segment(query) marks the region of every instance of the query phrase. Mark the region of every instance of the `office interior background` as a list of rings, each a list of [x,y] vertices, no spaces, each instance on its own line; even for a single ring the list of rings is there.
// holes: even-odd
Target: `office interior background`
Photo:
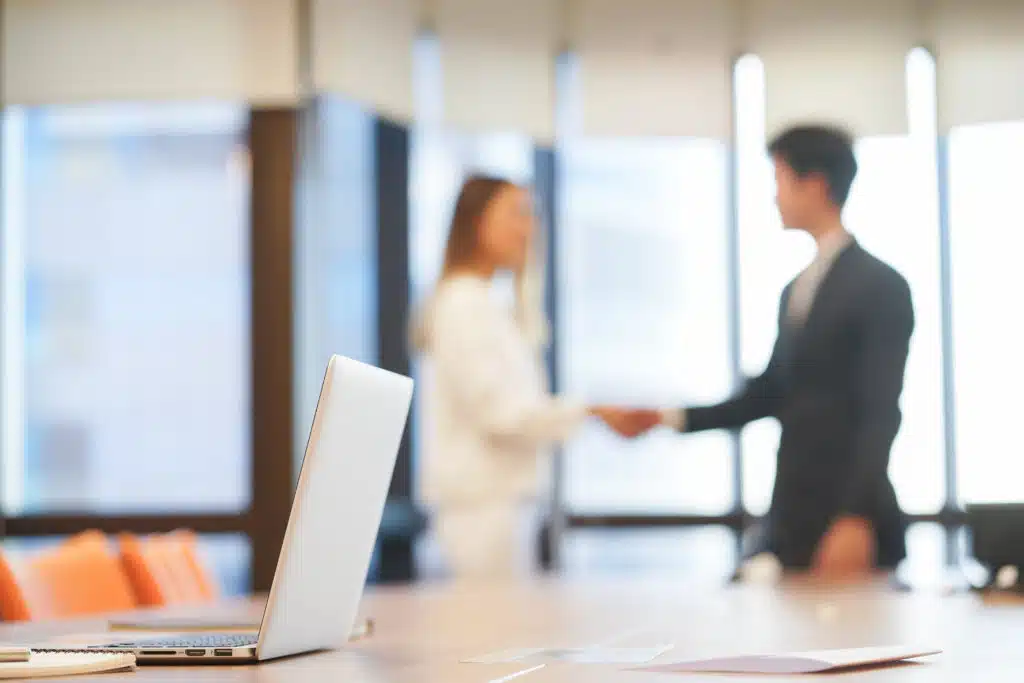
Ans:
[[[597,401],[666,405],[720,399],[768,360],[781,287],[810,259],[814,245],[778,225],[765,137],[789,120],[840,121],[856,133],[860,171],[846,215],[851,232],[910,281],[917,315],[903,398],[904,424],[893,449],[891,472],[902,507],[913,516],[904,573],[925,582],[961,560],[964,502],[1024,501],[1024,480],[1012,440],[1024,376],[1017,360],[1024,336],[1011,302],[1024,281],[1020,164],[1024,151],[1024,4],[1010,0],[432,0],[3,0],[0,243],[0,501],[5,548],[34,548],[87,528],[141,533],[191,527],[229,593],[268,585],[326,358],[336,352],[430,381],[406,345],[406,321],[436,279],[451,206],[462,178],[471,169],[497,173],[533,186],[548,248],[547,302],[554,335],[549,364],[556,388]],[[671,573],[683,580],[724,581],[735,569],[744,529],[768,508],[779,427],[762,422],[739,432],[680,438],[662,432],[628,443],[595,424],[559,452],[544,562],[570,575]],[[371,577],[383,581],[430,577],[439,570],[415,486],[424,405],[417,402],[396,471]]]

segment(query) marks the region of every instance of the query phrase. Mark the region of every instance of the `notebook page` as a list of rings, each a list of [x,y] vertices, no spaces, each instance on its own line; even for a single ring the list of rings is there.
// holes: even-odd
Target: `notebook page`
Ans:
[[[116,654],[88,653],[32,652],[29,661],[23,662],[0,663],[0,679],[24,679],[128,671],[133,670],[136,665],[135,656],[130,653]]]

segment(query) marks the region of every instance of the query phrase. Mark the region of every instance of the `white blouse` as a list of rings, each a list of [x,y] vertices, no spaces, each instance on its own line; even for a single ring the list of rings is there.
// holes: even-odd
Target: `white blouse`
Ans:
[[[489,280],[461,274],[441,283],[427,312],[426,329],[430,340],[425,387],[426,447],[420,470],[421,495],[426,503],[435,507],[511,501],[537,496],[544,481],[542,454],[549,446],[570,436],[588,416],[584,405],[550,394],[542,360],[518,327],[511,311],[496,300]]]

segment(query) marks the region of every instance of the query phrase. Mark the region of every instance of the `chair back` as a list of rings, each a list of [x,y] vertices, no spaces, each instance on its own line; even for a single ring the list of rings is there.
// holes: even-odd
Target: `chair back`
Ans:
[[[151,607],[212,602],[220,596],[216,584],[200,558],[195,533],[182,530],[167,534],[139,537],[129,534],[120,534],[119,545],[122,563],[140,606]]]
[[[25,558],[0,551],[0,617],[7,621],[18,621],[61,618],[128,611],[137,607],[133,590],[118,558],[111,550],[105,536],[97,531],[89,531],[72,537],[54,548]]]

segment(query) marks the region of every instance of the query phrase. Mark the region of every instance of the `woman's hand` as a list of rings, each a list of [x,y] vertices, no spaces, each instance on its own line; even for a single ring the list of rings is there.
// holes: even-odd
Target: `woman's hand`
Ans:
[[[601,420],[611,429],[625,438],[634,438],[640,436],[661,423],[661,414],[659,410],[615,407],[611,406],[598,406],[590,409],[590,414]]]

